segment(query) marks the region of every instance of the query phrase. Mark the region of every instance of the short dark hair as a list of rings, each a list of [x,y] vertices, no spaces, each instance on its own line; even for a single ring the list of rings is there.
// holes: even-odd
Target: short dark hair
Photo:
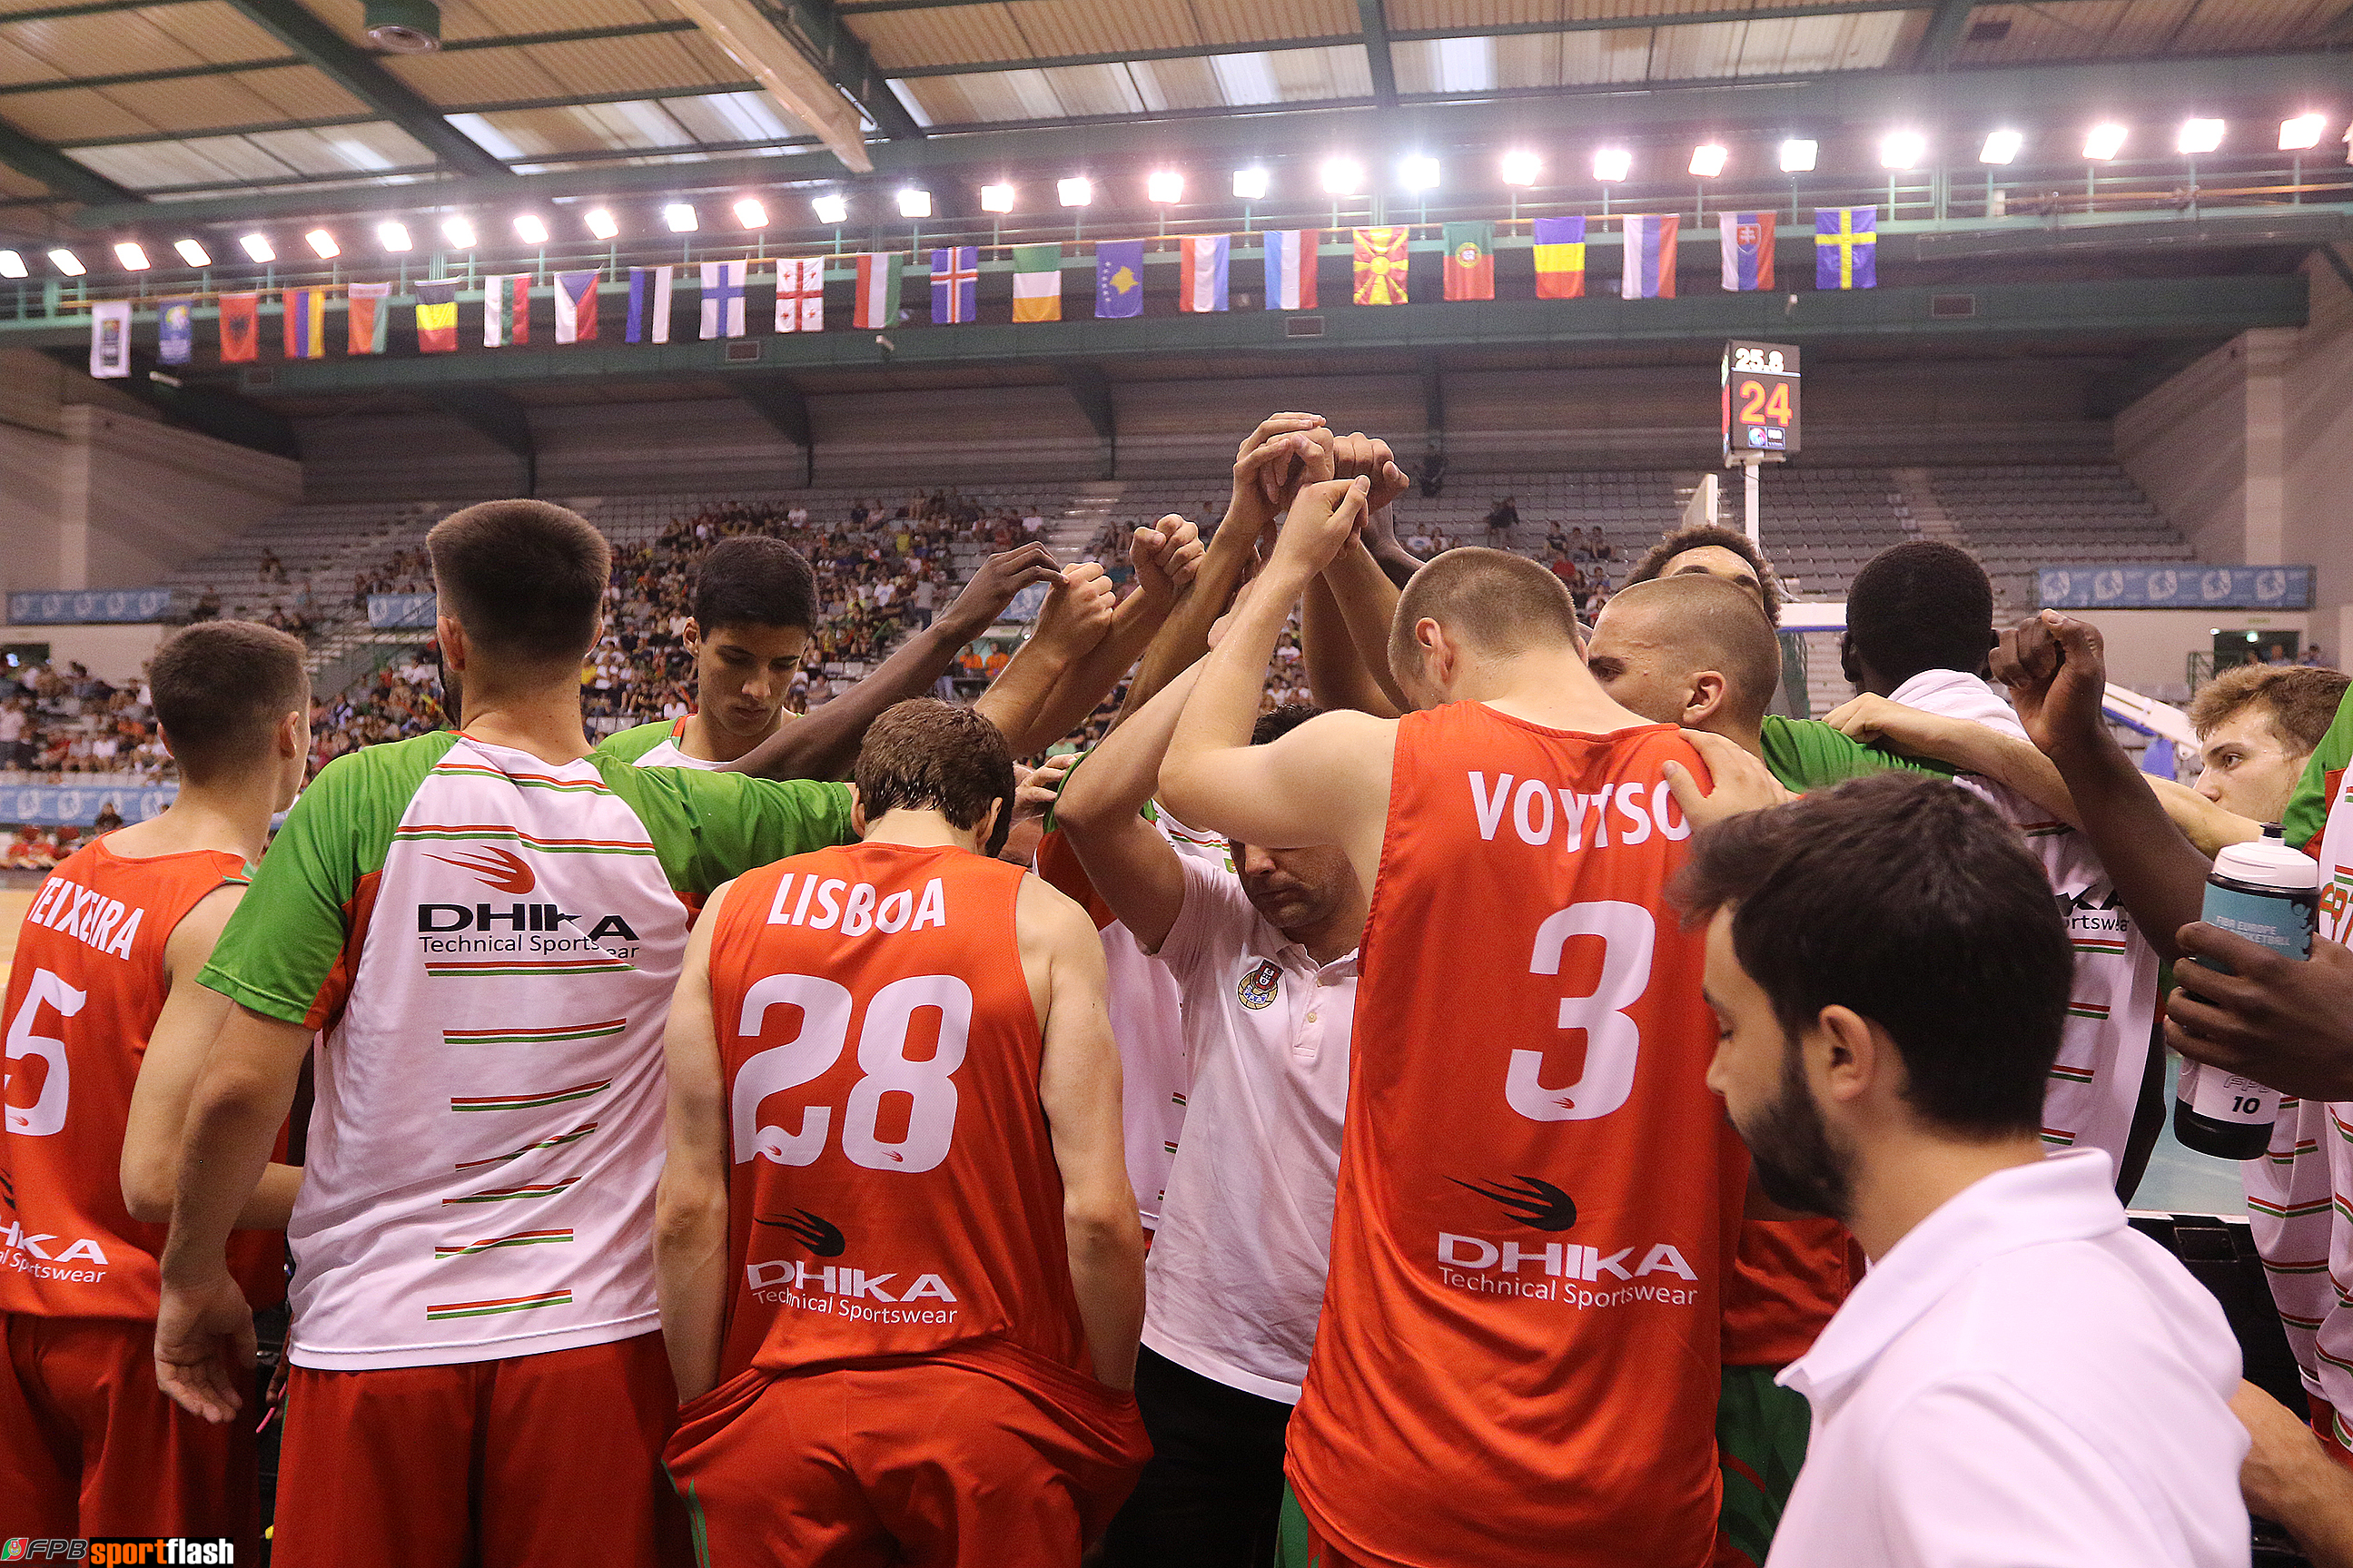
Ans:
[[[2290,748],[2308,756],[2319,744],[2334,720],[2352,681],[2342,672],[2317,668],[2251,665],[2230,668],[2199,689],[2187,712],[2190,724],[2200,736],[2252,705],[2264,711],[2275,734]]]
[[[1395,611],[1389,652],[1394,667],[1417,658],[1411,630],[1422,618],[1434,619],[1462,640],[1486,653],[1509,656],[1547,640],[1573,647],[1580,630],[1573,601],[1560,579],[1543,565],[1514,553],[1476,547],[1461,547],[1434,557],[1417,570],[1402,590]]]
[[[1014,773],[1003,733],[978,711],[929,698],[902,700],[884,711],[867,731],[852,776],[867,820],[871,823],[895,808],[938,810],[956,828],[972,829],[983,819],[992,800],[1004,803],[985,853],[995,856],[1009,832],[1015,791]]]
[[[456,619],[474,643],[496,655],[527,664],[553,666],[583,658],[595,641],[599,611],[610,568],[610,548],[602,534],[576,513],[546,501],[520,499],[481,502],[447,516],[427,533],[427,545],[443,612]]]
[[[1712,524],[1690,524],[1663,534],[1633,569],[1627,579],[1627,585],[1660,578],[1671,559],[1688,551],[1708,547],[1723,548],[1741,558],[1755,572],[1767,619],[1778,626],[1780,608],[1785,600],[1776,574],[1770,563],[1746,533]]]
[[[1651,614],[1660,617],[1662,643],[1669,637],[1695,662],[1690,669],[1714,668],[1727,681],[1727,711],[1730,717],[1752,722],[1764,716],[1781,680],[1782,665],[1779,640],[1753,596],[1739,584],[1709,574],[1689,574],[1630,584],[1612,599],[1602,614]]]
[[[1257,746],[1269,744],[1323,713],[1324,710],[1311,703],[1288,702],[1259,716],[1253,728],[1250,744]]]
[[[283,631],[241,620],[211,620],[192,625],[163,643],[150,664],[147,676],[153,711],[184,780],[196,785],[263,760],[277,725],[287,714],[307,709],[311,688],[303,644]]]
[[[1982,668],[1995,640],[1992,587],[1985,571],[1968,552],[1940,541],[1920,540],[1892,546],[1873,557],[1855,574],[1847,598],[1847,631],[1854,655],[1882,679],[1898,684],[1926,669],[1947,669],[1973,675]]]
[[[816,593],[812,566],[799,552],[780,539],[759,535],[744,535],[724,540],[711,547],[700,566],[691,612],[705,637],[723,626],[749,626],[811,629],[816,622]]]
[[[2048,1071],[2058,1050],[2073,971],[2068,933],[2043,869],[2016,832],[1969,792],[1944,781],[1893,772],[1853,781],[1780,806],[1736,816],[1697,834],[1672,892],[1691,921],[1731,906],[1733,943],[1741,966],[1767,994],[1792,1043],[1831,1005],[1843,1005],[1886,1030],[1905,1065],[1907,1101],[1926,1121],[1964,1136],[2039,1133]]]

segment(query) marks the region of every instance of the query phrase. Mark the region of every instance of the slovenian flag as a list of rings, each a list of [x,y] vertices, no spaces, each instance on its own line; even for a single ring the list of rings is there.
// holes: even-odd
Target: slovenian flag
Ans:
[[[1316,263],[1321,230],[1297,231],[1270,231],[1264,235],[1265,304],[1269,310],[1313,310],[1316,308]]]
[[[1586,293],[1586,219],[1582,216],[1535,218],[1533,225],[1534,258],[1537,299],[1581,299]]]
[[[1750,291],[1775,288],[1774,257],[1777,215],[1768,211],[1721,214],[1722,287],[1728,291]]]
[[[629,302],[624,339],[629,342],[668,343],[670,335],[673,272],[668,265],[651,268],[631,267],[629,273]]]
[[[970,323],[976,318],[977,247],[942,247],[932,251],[931,269],[932,319],[934,324]]]
[[[748,262],[741,260],[702,263],[701,271],[700,335],[703,340],[741,337],[745,332],[744,289]]]
[[[1876,283],[1875,253],[1876,205],[1865,207],[1819,208],[1815,209],[1815,239],[1817,261],[1817,288],[1824,289],[1873,289]]]
[[[881,330],[896,325],[900,305],[903,258],[900,252],[860,254],[857,258],[854,327],[866,330]]]
[[[497,275],[485,278],[484,322],[483,342],[486,347],[527,343],[529,332],[529,275]]]
[[[558,344],[596,341],[598,336],[597,308],[597,290],[601,279],[601,270],[561,271],[555,275],[555,341]]]
[[[381,354],[385,352],[392,283],[353,283],[348,287],[347,352],[353,355]]]
[[[1674,298],[1679,219],[1677,215],[1647,215],[1624,217],[1624,248],[1621,295],[1622,299]]]
[[[319,288],[288,289],[282,292],[284,351],[288,359],[320,358],[325,356],[324,289]]]
[[[1180,241],[1180,310],[1187,312],[1224,311],[1229,309],[1229,286],[1230,236],[1185,237]]]

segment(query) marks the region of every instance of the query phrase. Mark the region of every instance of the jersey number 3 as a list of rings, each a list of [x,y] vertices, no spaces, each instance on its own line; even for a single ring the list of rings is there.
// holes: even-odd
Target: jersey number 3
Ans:
[[[915,1173],[936,1168],[949,1152],[959,1100],[952,1075],[965,1059],[973,1005],[970,988],[957,976],[905,976],[881,988],[867,1004],[856,1056],[863,1075],[848,1097],[841,1127],[841,1150],[853,1163],[868,1168]],[[758,1154],[782,1164],[800,1166],[815,1163],[827,1143],[834,1108],[817,1105],[803,1108],[798,1130],[758,1123],[759,1107],[766,1097],[811,1082],[831,1069],[845,1049],[853,1005],[849,991],[833,981],[800,973],[764,977],[746,991],[737,1030],[742,1037],[755,1037],[770,1007],[784,1004],[803,1009],[802,1027],[794,1041],[752,1055],[735,1077],[731,1102],[733,1158],[738,1163]],[[927,1059],[911,1059],[905,1054],[914,1014],[928,1007],[939,1013],[936,1051]],[[896,1142],[882,1140],[880,1128],[884,1096],[896,1092],[909,1098],[905,1133]]]
[[[1513,1050],[1504,1086],[1507,1103],[1521,1115],[1538,1121],[1590,1121],[1618,1110],[1631,1094],[1640,1045],[1639,1026],[1627,1012],[1648,990],[1656,936],[1655,916],[1644,906],[1622,901],[1592,901],[1572,905],[1546,918],[1536,931],[1529,972],[1535,975],[1558,975],[1567,942],[1575,936],[1597,936],[1604,943],[1599,973],[1593,992],[1558,1001],[1557,1027],[1583,1032],[1586,1046],[1583,1075],[1567,1087],[1550,1088],[1542,1083],[1546,1052],[1535,1049]]]

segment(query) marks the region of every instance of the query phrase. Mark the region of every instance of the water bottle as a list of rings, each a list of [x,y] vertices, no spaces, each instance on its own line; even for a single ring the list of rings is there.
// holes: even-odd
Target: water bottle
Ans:
[[[2216,858],[2200,913],[2205,922],[2298,959],[2308,959],[2318,904],[2319,867],[2314,859],[2284,846],[2278,826],[2266,826],[2258,840],[2225,847]],[[2246,1078],[2210,1066],[2184,1061],[2179,1079],[2173,1125],[2177,1138],[2187,1148],[2213,1157],[2242,1161],[2264,1155],[2280,1098],[2277,1092]],[[2227,973],[2231,970],[2218,959],[2201,957],[2199,962]]]

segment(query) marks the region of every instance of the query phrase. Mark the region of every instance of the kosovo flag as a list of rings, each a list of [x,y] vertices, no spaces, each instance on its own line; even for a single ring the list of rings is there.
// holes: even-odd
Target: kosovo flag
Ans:
[[[1141,315],[1143,301],[1143,241],[1126,241],[1097,244],[1098,288],[1096,316],[1100,318],[1130,318]]]
[[[1816,208],[1815,213],[1815,237],[1818,289],[1873,289],[1876,286],[1875,243],[1876,205],[1865,207]]]

